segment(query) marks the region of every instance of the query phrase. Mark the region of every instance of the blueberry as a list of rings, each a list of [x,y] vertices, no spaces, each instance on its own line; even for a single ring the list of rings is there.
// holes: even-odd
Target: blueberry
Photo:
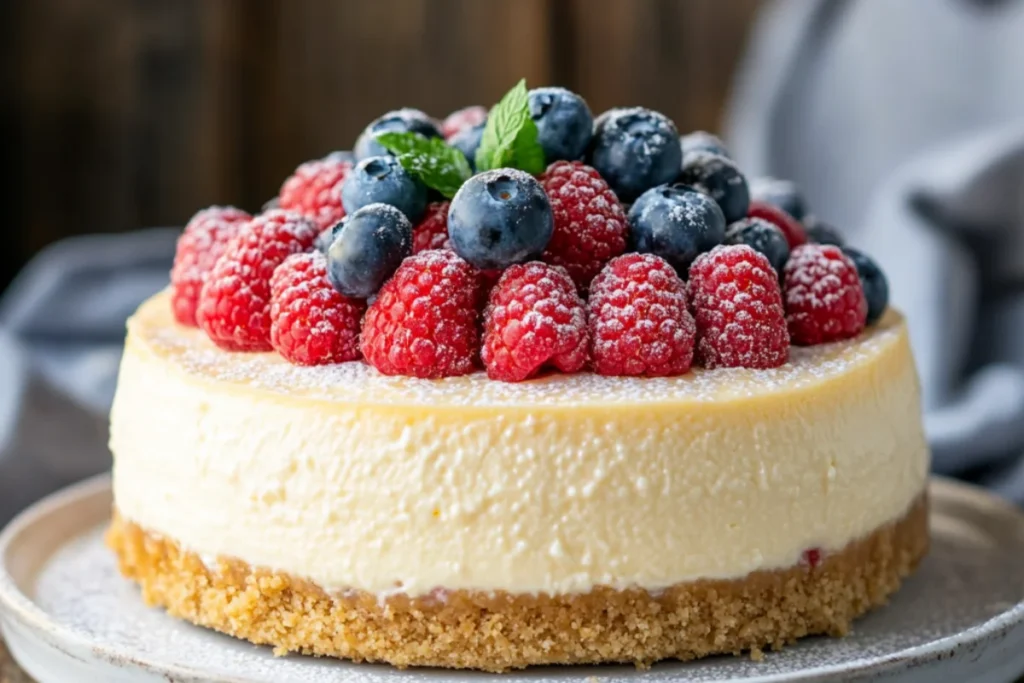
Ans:
[[[773,224],[761,218],[743,218],[727,227],[725,237],[725,244],[744,244],[765,255],[777,273],[781,276],[785,265],[790,253],[788,242],[782,232]]]
[[[412,236],[412,225],[406,216],[396,208],[386,204],[376,203],[364,207],[347,217],[327,252],[329,279],[336,290],[346,296],[357,298],[367,298],[376,293],[411,252]]]
[[[681,163],[682,154],[678,139],[678,132],[673,122],[662,114],[643,108],[614,110],[604,115],[596,129],[589,156],[591,165],[604,177],[621,201],[630,203],[650,188],[673,181],[678,174]]]
[[[452,201],[448,219],[449,234],[454,250],[472,265],[482,269],[502,268],[539,257],[546,247],[553,233],[554,221],[549,199],[539,182],[531,175],[515,169],[496,169],[471,177],[459,190]]]
[[[680,184],[665,184],[649,190],[639,197],[631,207],[628,216],[630,231],[631,250],[660,256],[670,263],[679,273],[685,276],[693,260],[700,254],[721,243],[725,236],[726,221],[717,203],[711,198],[693,188]]]
[[[428,200],[428,195],[426,186],[402,167],[395,157],[387,156],[364,158],[345,179],[342,188],[342,202],[347,214],[352,214],[364,206],[375,203],[382,203],[394,206],[400,210],[413,222],[417,222],[424,214]]]
[[[603,128],[607,121],[625,111],[628,108],[621,107],[617,107],[608,110],[602,113],[594,119],[593,135],[596,136]]]
[[[811,242],[842,247],[845,243],[843,236],[836,227],[813,216],[809,216],[804,219],[804,223],[808,237]]]
[[[766,176],[750,180],[750,191],[751,199],[773,205],[785,211],[798,221],[803,221],[807,214],[807,204],[805,198],[800,190],[794,182]]]
[[[694,152],[687,157],[679,177],[679,182],[692,186],[710,195],[719,204],[728,224],[746,217],[749,206],[750,198],[746,179],[735,164],[727,158],[710,152]]]
[[[471,167],[475,170],[475,160],[477,149],[479,148],[484,130],[486,126],[486,120],[476,125],[465,128],[449,140],[449,145],[461,151],[466,157]]]
[[[697,152],[708,152],[728,158],[732,158],[721,139],[714,135],[705,131],[699,130],[680,137],[680,145],[682,152],[684,165],[687,155]]]
[[[594,122],[589,108],[584,100],[578,95],[566,89],[557,87],[536,88],[529,92],[529,107],[530,115],[538,128],[538,141],[545,152],[545,159],[548,164],[558,160],[578,160],[583,157],[592,137]]]
[[[843,251],[856,266],[868,306],[867,324],[871,325],[878,321],[887,308],[889,299],[889,288],[887,278],[875,261],[862,252],[850,247],[843,247]]]
[[[355,165],[356,161],[355,156],[352,151],[344,150],[339,150],[330,153],[323,158],[323,161],[330,162],[346,162]]]
[[[346,216],[333,226],[322,231],[318,236],[314,244],[314,248],[326,255],[330,247],[343,229],[348,216]]]
[[[414,132],[419,133],[429,138],[442,137],[435,122],[422,111],[408,108],[389,112],[370,123],[359,136],[353,148],[356,160],[362,160],[370,157],[391,154],[388,150],[375,141],[375,136],[385,132]]]

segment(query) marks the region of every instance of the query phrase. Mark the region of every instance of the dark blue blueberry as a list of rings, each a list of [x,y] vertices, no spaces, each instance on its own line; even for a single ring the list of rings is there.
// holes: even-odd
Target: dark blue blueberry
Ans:
[[[690,154],[698,152],[708,152],[729,158],[732,158],[721,139],[714,135],[705,131],[695,131],[680,137],[680,145],[683,157],[683,163],[685,164],[686,157]]]
[[[678,183],[658,186],[642,194],[631,207],[628,216],[630,231],[631,250],[643,253],[651,253],[662,257],[685,277],[691,264],[698,255],[723,242],[726,226],[726,222],[720,208],[712,198],[690,187]]]
[[[370,157],[390,154],[389,151],[376,142],[375,137],[383,132],[414,132],[419,133],[429,138],[442,137],[434,121],[422,111],[408,108],[389,112],[370,123],[359,136],[353,149],[356,159],[360,161]]]
[[[777,273],[781,276],[784,267],[789,257],[790,249],[784,234],[774,225],[766,220],[754,217],[742,219],[728,226],[724,240],[726,244],[744,244],[765,255]]]
[[[356,161],[355,155],[351,151],[343,150],[342,150],[332,152],[323,158],[324,161],[335,162],[347,162],[355,165]]]
[[[605,111],[594,119],[593,135],[597,136],[599,132],[603,129],[605,123],[610,119],[625,111],[628,108],[622,107],[617,107]]]
[[[453,248],[464,260],[481,269],[503,268],[539,257],[549,242],[555,226],[549,198],[540,184],[533,176],[515,169],[496,169],[471,177],[459,190],[452,201],[448,218],[448,229]]]
[[[466,157],[471,167],[475,170],[475,160],[477,149],[479,148],[484,130],[486,126],[486,121],[479,124],[465,128],[449,140],[449,145],[461,151]]]
[[[529,106],[530,116],[537,125],[539,142],[544,151],[546,163],[551,163],[558,160],[578,160],[583,157],[591,140],[594,124],[593,117],[585,101],[578,95],[566,89],[557,87],[536,88],[529,92]]]
[[[589,155],[589,162],[609,184],[622,202],[630,203],[650,188],[674,181],[681,164],[682,154],[678,139],[678,132],[673,122],[662,114],[643,108],[613,110],[602,116],[596,128]]]
[[[342,202],[347,214],[353,213],[365,206],[375,203],[384,203],[394,206],[400,210],[415,224],[423,215],[428,201],[427,187],[417,178],[404,169],[395,157],[387,156],[366,158],[358,164],[345,180],[342,186]]]
[[[335,237],[327,252],[329,278],[334,288],[345,296],[357,298],[367,298],[376,293],[388,278],[397,270],[403,259],[411,254],[412,236],[412,225],[406,216],[393,206],[378,203],[369,205],[346,217],[341,230]]]
[[[807,215],[807,203],[803,194],[794,182],[766,176],[750,180],[750,199],[772,205],[785,211],[798,221],[803,221]]]
[[[711,196],[719,204],[728,224],[737,221],[745,217],[749,208],[750,196],[745,177],[735,164],[728,158],[708,152],[695,152],[687,157],[678,180],[683,183],[694,187]]]
[[[804,223],[807,234],[810,241],[815,243],[842,247],[845,243],[843,236],[836,227],[813,216],[809,216],[804,219]]]
[[[871,325],[878,321],[887,308],[889,300],[889,288],[887,278],[875,261],[862,252],[850,247],[844,247],[843,251],[856,266],[868,306],[867,324]]]
[[[330,247],[343,229],[347,216],[333,226],[322,231],[318,236],[313,247],[326,255]]]

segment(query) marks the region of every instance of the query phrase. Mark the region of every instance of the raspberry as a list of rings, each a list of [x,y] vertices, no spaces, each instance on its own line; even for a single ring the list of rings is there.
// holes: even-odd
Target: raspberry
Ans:
[[[426,378],[437,378],[467,374],[472,371],[479,351],[479,336],[477,318],[481,292],[478,271],[450,250],[428,250],[405,259],[391,279],[386,282],[366,314],[363,325],[361,347],[367,362],[385,375],[402,375]]]
[[[802,224],[783,210],[767,202],[751,201],[747,213],[748,218],[760,218],[774,225],[783,233],[791,249],[808,242],[808,237],[805,229]]]
[[[450,202],[434,202],[428,205],[426,213],[419,223],[415,225],[413,232],[413,255],[427,250],[444,249],[451,250],[451,244],[448,236],[447,221]]]
[[[469,106],[451,113],[442,124],[441,131],[445,139],[449,140],[463,130],[477,125],[483,122],[487,119],[488,113],[487,109],[481,106]]]
[[[324,159],[311,161],[301,164],[291,176],[283,183],[279,195],[279,208],[287,210],[295,211],[316,221],[321,230],[331,227],[345,216],[345,210],[342,204],[341,187],[353,166],[349,161]]]
[[[197,321],[213,342],[222,348],[232,351],[268,351],[272,349],[270,332],[271,328],[270,310],[271,290],[270,282],[275,269],[290,255],[311,249],[319,232],[312,221],[293,212],[272,210],[257,217],[241,229],[236,237],[215,264],[202,291],[197,312]]]
[[[686,373],[690,368],[693,356],[696,327],[687,305],[686,286],[669,263],[656,255],[634,253],[618,257],[609,262],[592,283],[589,304],[589,313],[593,367],[598,374],[616,376],[672,376]]]
[[[800,345],[812,345],[854,337],[865,328],[868,307],[856,266],[837,246],[808,244],[794,249],[785,268],[785,302],[790,335],[794,343]]]
[[[697,352],[698,358],[706,368],[726,367],[767,368],[777,367],[785,363],[788,357],[789,341],[778,278],[767,257],[746,245],[717,246],[696,259],[689,272],[689,290],[698,333]]]
[[[596,170],[580,162],[559,161],[551,164],[541,177],[541,183],[549,197],[554,217],[554,233],[541,258],[546,262],[564,267],[572,278],[581,294],[586,292],[592,280],[609,260],[623,253],[626,249],[627,231],[626,215],[614,192]]]
[[[292,254],[275,270],[271,282],[271,341],[274,348],[287,360],[296,365],[322,365],[358,360],[361,356],[358,343],[361,319],[367,305],[361,300],[347,298],[336,291],[327,279],[327,259],[321,252]]]
[[[210,271],[239,229],[252,218],[248,213],[233,207],[220,207],[214,206],[200,211],[192,217],[178,241],[175,258],[171,273],[171,288],[172,310],[178,323],[196,328],[196,311],[202,287]]]
[[[485,316],[482,358],[491,379],[515,382],[527,379],[549,364],[562,371],[569,373],[581,370],[588,360],[588,335],[585,306],[567,272],[562,268],[537,261],[509,266],[491,293]]]

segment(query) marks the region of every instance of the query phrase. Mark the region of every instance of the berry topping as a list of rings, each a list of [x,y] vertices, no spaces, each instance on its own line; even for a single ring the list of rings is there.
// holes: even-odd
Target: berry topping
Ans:
[[[475,169],[475,162],[477,151],[481,144],[482,138],[486,124],[486,121],[479,124],[464,129],[449,139],[448,144],[463,153],[467,160],[471,168]]]
[[[889,290],[887,278],[875,261],[860,251],[850,247],[844,247],[843,252],[854,264],[858,273],[868,308],[866,323],[871,325],[878,321],[887,308],[889,299]]]
[[[690,269],[689,290],[697,327],[697,353],[699,361],[707,368],[736,367],[761,369],[782,366],[788,359],[789,342],[778,277],[765,256],[746,245],[722,245],[697,258]]]
[[[593,367],[597,374],[615,376],[672,376],[686,373],[691,366],[696,332],[695,324],[687,305],[686,286],[669,263],[660,257],[649,254],[628,254],[611,260],[594,281],[588,305]]]
[[[803,225],[783,210],[770,204],[755,201],[750,203],[747,216],[751,218],[761,218],[776,226],[786,238],[791,250],[798,246],[807,243],[808,237]]]
[[[348,216],[334,225],[321,231],[314,244],[314,249],[323,253],[326,255],[333,242],[343,229]]]
[[[811,345],[851,338],[860,333],[865,326],[868,308],[856,266],[837,246],[808,244],[795,248],[785,268],[785,300],[788,326],[793,343],[799,345]]]
[[[202,287],[214,265],[227,247],[230,241],[251,218],[249,214],[237,208],[213,206],[200,211],[192,217],[178,241],[171,276],[171,296],[173,313],[179,323],[193,327],[197,326],[196,311]]]
[[[344,183],[341,193],[345,211],[351,214],[370,204],[381,203],[393,206],[401,211],[413,222],[418,221],[422,216],[427,204],[427,188],[420,180],[411,174],[392,156],[379,156],[363,159],[352,171]]]
[[[586,365],[588,353],[588,335],[585,306],[572,280],[563,268],[540,262],[509,266],[491,292],[485,316],[482,358],[491,379],[516,382],[530,378],[548,365],[567,373],[577,372]]]
[[[719,205],[728,224],[747,216],[750,200],[748,187],[745,177],[734,163],[726,157],[706,151],[690,153],[684,160],[678,181],[690,185],[711,196]]]
[[[412,244],[412,226],[405,214],[391,205],[376,203],[362,208],[348,217],[327,251],[329,279],[334,287],[343,295],[354,298],[368,298],[377,292],[411,252]]]
[[[322,230],[332,226],[347,213],[342,204],[341,188],[352,169],[351,164],[345,161],[316,160],[304,163],[282,185],[278,199],[278,207],[284,210],[297,212],[314,220]]]
[[[424,251],[438,249],[451,249],[451,244],[448,237],[447,226],[450,203],[445,201],[429,203],[423,219],[413,228],[412,239],[412,253],[417,254]]]
[[[700,254],[721,243],[724,238],[726,222],[719,206],[712,198],[688,186],[676,183],[652,188],[639,197],[629,210],[631,250],[643,253],[651,253],[663,258],[680,273],[685,274],[693,260]]]
[[[545,262],[564,267],[581,292],[585,292],[591,281],[609,260],[625,251],[627,238],[626,215],[618,199],[596,170],[580,162],[558,161],[551,165],[541,177],[540,182],[549,198],[554,218],[554,232],[542,258]]]
[[[682,159],[678,132],[673,122],[660,113],[642,108],[612,110],[599,119],[589,153],[590,163],[610,185],[622,202],[632,202],[648,189],[674,180],[678,174]]]
[[[766,203],[780,208],[798,221],[803,221],[807,213],[807,203],[802,193],[794,182],[765,176],[750,180],[750,187],[751,200]]]
[[[547,246],[554,230],[554,221],[551,204],[540,183],[527,173],[515,169],[503,168],[478,174],[465,182],[452,201],[449,213],[448,228],[453,247],[458,254],[478,268],[483,269],[501,268],[539,257]]]
[[[487,109],[481,106],[469,106],[451,113],[444,121],[441,127],[441,131],[444,137],[449,141],[455,136],[467,129],[475,127],[486,122],[488,114]]]
[[[538,130],[538,141],[543,149],[546,162],[551,163],[558,160],[577,160],[583,157],[590,142],[593,130],[593,117],[587,104],[579,95],[560,87],[535,88],[529,92],[529,113]]]
[[[766,256],[776,273],[781,277],[786,262],[789,257],[790,251],[789,245],[784,235],[775,225],[761,218],[744,218],[727,227],[725,238],[725,244],[745,244]]]
[[[363,160],[371,157],[389,155],[389,151],[376,141],[377,136],[386,132],[411,132],[418,133],[428,138],[442,137],[434,121],[425,113],[416,109],[408,108],[389,112],[370,123],[360,135],[355,144],[353,150],[357,160]]]
[[[275,269],[290,255],[311,250],[319,232],[311,220],[293,212],[274,210],[257,217],[240,229],[236,237],[215,264],[202,290],[196,320],[211,340],[221,348],[231,351],[271,351],[270,284]]]
[[[479,352],[478,312],[481,295],[478,271],[452,252],[445,250],[430,250],[407,258],[383,287],[366,314],[363,326],[361,348],[367,362],[383,374],[435,378],[463,375],[472,371]]]
[[[683,158],[684,165],[688,156],[698,152],[706,152],[725,157],[730,159],[731,156],[722,140],[716,136],[705,131],[695,131],[680,137],[680,142]]]
[[[327,260],[321,252],[291,255],[275,271],[271,281],[271,344],[287,360],[296,365],[322,365],[358,360],[360,356],[358,341],[361,319],[366,306],[362,300],[345,298],[333,288],[327,278]]]
[[[821,220],[814,216],[808,216],[804,219],[804,224],[807,236],[809,242],[820,244],[825,244],[842,247],[845,243],[842,233],[834,226]]]

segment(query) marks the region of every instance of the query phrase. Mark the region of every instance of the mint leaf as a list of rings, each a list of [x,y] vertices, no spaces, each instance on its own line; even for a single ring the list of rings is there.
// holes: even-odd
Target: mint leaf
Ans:
[[[387,132],[376,137],[377,142],[393,153],[404,168],[417,177],[427,186],[438,191],[447,198],[452,198],[461,186],[473,174],[464,153],[447,145],[442,138],[427,138],[419,133],[409,132]]]
[[[512,167],[534,174],[542,172],[546,166],[543,150],[537,141],[538,132],[535,124],[530,116],[528,102],[528,92],[524,78],[504,96],[501,100],[490,112],[476,156],[476,166],[478,171],[482,171],[505,167]]]

